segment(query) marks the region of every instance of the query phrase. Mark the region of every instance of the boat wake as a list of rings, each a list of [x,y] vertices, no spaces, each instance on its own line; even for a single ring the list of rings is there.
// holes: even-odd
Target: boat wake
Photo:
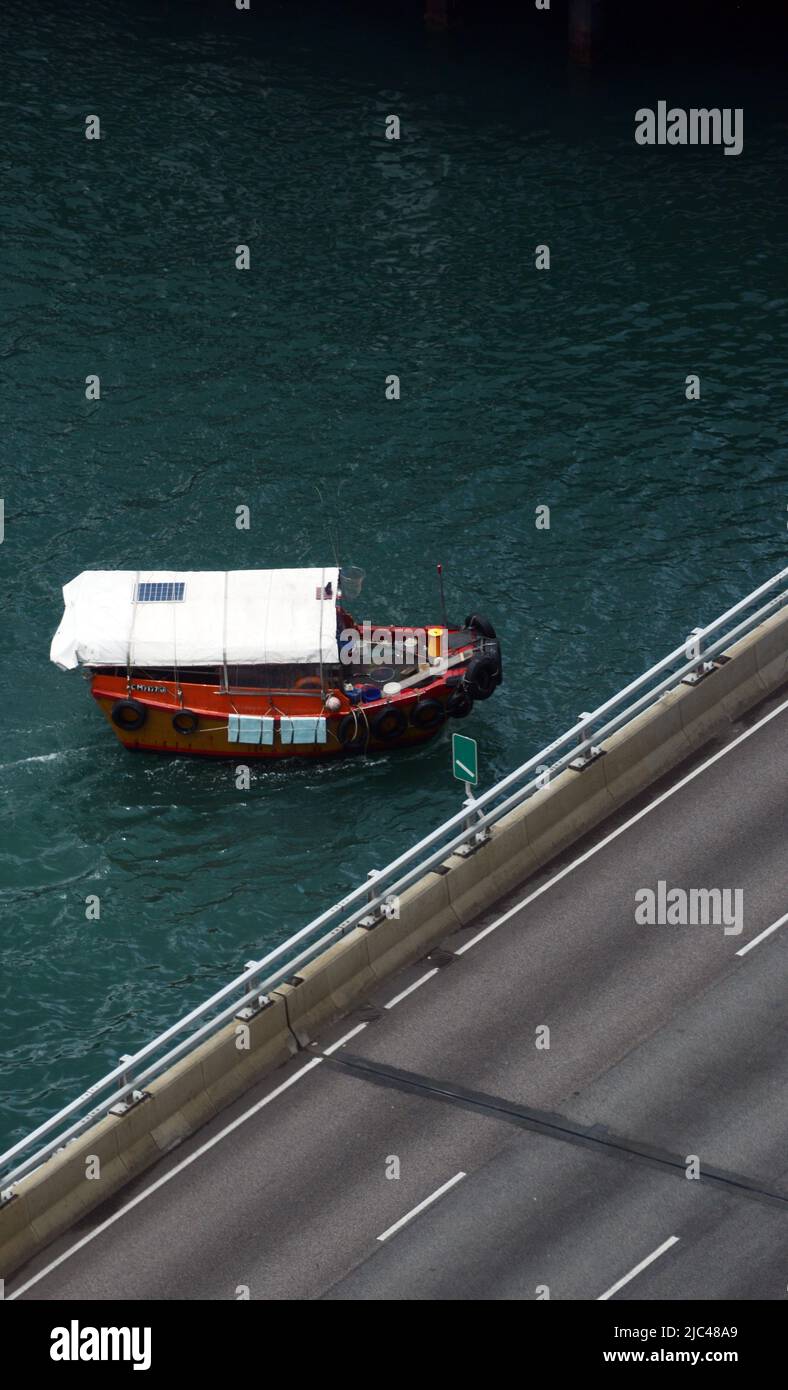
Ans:
[[[73,753],[87,751],[90,746],[87,745],[78,749],[65,749],[42,755],[35,755],[20,759],[4,764],[0,764],[0,772],[30,763],[44,763],[61,759],[66,757]]]

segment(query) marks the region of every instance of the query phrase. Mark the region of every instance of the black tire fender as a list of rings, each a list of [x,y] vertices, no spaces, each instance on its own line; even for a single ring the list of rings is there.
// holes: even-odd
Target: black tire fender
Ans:
[[[470,691],[461,686],[451,691],[449,695],[446,706],[446,712],[449,717],[456,718],[465,718],[470,714],[473,708],[474,701]]]
[[[191,735],[198,731],[199,725],[199,717],[193,712],[185,709],[177,712],[172,717],[172,726],[175,732],[184,735]]]
[[[388,705],[376,713],[370,721],[370,732],[372,737],[388,742],[400,737],[407,730],[407,720],[401,708],[394,705]]]
[[[131,732],[142,728],[148,718],[148,708],[140,702],[132,699],[124,699],[118,701],[113,705],[110,717],[115,726],[125,732]]]
[[[498,683],[499,665],[492,656],[478,655],[473,657],[465,673],[465,682],[466,688],[472,697],[477,700],[486,700],[492,695]]]
[[[336,736],[338,741],[342,747],[349,748],[362,747],[366,737],[366,729],[362,718],[350,712],[344,715],[339,724]]]
[[[496,632],[494,627],[490,620],[483,615],[479,615],[473,614],[465,618],[464,624],[465,628],[475,631],[481,636],[491,639],[496,639]]]
[[[446,716],[446,711],[443,705],[437,700],[431,697],[426,697],[419,700],[411,712],[410,717],[410,722],[413,727],[423,730],[437,728],[444,720]]]

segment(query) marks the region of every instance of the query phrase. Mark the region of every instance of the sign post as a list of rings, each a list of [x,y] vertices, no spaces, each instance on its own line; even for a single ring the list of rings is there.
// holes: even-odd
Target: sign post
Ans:
[[[468,796],[472,795],[471,788],[478,784],[478,752],[476,740],[454,732],[452,739],[453,774],[455,778],[464,782]]]
[[[466,795],[465,804],[469,812],[466,824],[468,831],[473,829],[473,818],[472,809],[475,803],[473,788],[478,784],[478,752],[477,743],[474,739],[454,732],[452,739],[452,768],[454,777],[464,783]],[[458,848],[457,852],[461,854],[469,852],[469,847],[464,845]]]

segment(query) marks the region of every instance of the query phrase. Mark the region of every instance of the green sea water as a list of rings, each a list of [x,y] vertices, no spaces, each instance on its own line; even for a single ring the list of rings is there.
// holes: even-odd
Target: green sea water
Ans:
[[[333,563],[334,549],[369,575],[357,617],[418,622],[440,618],[434,564],[444,563],[449,614],[489,613],[503,641],[506,684],[461,727],[479,740],[484,787],[784,564],[788,497],[786,371],[786,123],[767,80],[731,70],[574,69],[560,46],[539,55],[320,7],[279,7],[242,30],[231,13],[173,3],[55,5],[6,0],[3,120],[0,494],[5,500],[1,641],[0,1142],[20,1135],[456,808],[447,731],[423,750],[332,764],[256,770],[250,792],[236,791],[231,765],[129,756],[114,739],[78,673],[63,674],[47,661],[64,583],[85,568],[248,568]],[[681,104],[743,106],[746,144],[738,159],[714,149],[640,149],[633,141],[633,111],[664,97]],[[84,139],[86,115],[100,115],[102,140]],[[536,245],[550,245],[550,272],[534,270]],[[251,247],[251,270],[235,270],[236,245]],[[100,375],[101,400],[85,399],[85,376]],[[701,400],[685,400],[687,374],[700,375]],[[400,116],[401,140],[383,138],[388,114]],[[86,895],[100,895],[100,920],[86,920]],[[400,376],[401,400],[386,400],[386,376]],[[234,526],[240,504],[251,507],[251,530]],[[547,505],[551,527],[535,528],[536,507]]]

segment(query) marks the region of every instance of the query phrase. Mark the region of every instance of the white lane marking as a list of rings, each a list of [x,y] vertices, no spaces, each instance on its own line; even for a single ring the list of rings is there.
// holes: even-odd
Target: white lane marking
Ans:
[[[403,999],[409,995],[424,983],[438,973],[437,967],[430,970],[400,993],[384,1005],[384,1009],[391,1009]]]
[[[788,912],[746,944],[736,952],[736,956],[743,956],[754,947],[785,923],[788,919]]]
[[[455,955],[460,956],[514,916],[533,901],[623,833],[629,828],[665,801],[770,721],[788,708],[788,700],[778,707],[719,751],[673,786],[588,850],[492,923],[483,929],[469,941],[455,950]]]
[[[247,1111],[233,1121],[151,1185],[63,1253],[9,1296],[7,1301],[13,1301],[106,1230],[127,1213],[185,1169],[259,1111],[280,1095],[313,1068],[322,1063],[323,1056],[314,1058]]]
[[[323,1055],[330,1055],[367,1027],[367,1022],[362,1022],[333,1044],[323,1049]]]
[[[643,1270],[657,1259],[671,1247],[678,1242],[679,1238],[671,1235],[667,1240],[600,1296],[596,1301],[605,1301],[609,1299],[619,1290],[633,1279]]]
[[[452,1178],[376,1238],[379,1242],[383,1242],[400,1229],[422,1211],[429,1206],[466,1176],[465,1172],[460,1171]]]

